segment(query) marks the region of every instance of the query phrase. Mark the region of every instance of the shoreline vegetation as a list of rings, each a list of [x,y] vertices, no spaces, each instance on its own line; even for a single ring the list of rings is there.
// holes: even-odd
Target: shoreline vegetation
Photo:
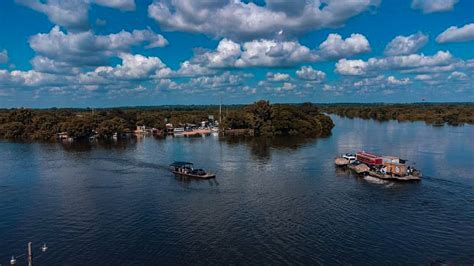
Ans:
[[[398,121],[424,121],[427,125],[442,126],[446,124],[452,126],[459,126],[465,124],[474,124],[474,103],[423,103],[401,104],[388,104],[378,103],[370,104],[342,103],[340,104],[319,104],[320,110],[325,113],[338,115],[342,117],[351,118],[373,119],[379,121],[397,120]]]
[[[68,138],[79,141],[88,139],[92,137],[105,140],[126,134],[132,134],[137,127],[144,127],[152,129],[155,135],[165,135],[167,122],[175,125],[198,124],[212,117],[219,119],[220,113],[219,106],[161,106],[163,107],[92,109],[60,109],[56,108],[48,109],[0,109],[0,139],[52,141],[56,139],[58,134],[67,134]],[[322,113],[315,104],[307,103],[297,105],[287,104],[270,104],[270,102],[262,100],[249,105],[222,106],[222,121],[219,126],[220,131],[241,132],[256,136],[291,136],[322,137],[330,135],[334,124],[330,117]]]

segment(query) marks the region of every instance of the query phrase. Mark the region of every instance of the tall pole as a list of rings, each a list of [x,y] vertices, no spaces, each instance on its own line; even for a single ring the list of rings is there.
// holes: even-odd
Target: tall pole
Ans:
[[[32,247],[32,242],[29,242],[28,245],[28,266],[32,266],[33,265],[33,261],[31,260],[33,260]]]
[[[219,124],[223,123],[222,122],[222,95],[220,96],[220,100],[219,115]]]

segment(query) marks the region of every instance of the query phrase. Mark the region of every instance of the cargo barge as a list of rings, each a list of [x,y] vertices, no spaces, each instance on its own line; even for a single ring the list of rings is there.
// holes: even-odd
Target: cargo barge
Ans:
[[[407,164],[407,160],[392,156],[381,156],[370,153],[364,151],[360,151],[355,154],[347,153],[336,158],[334,163],[338,167],[347,167],[352,171],[359,175],[367,175],[382,179],[387,179],[403,181],[417,181],[421,180],[422,175],[420,171]]]

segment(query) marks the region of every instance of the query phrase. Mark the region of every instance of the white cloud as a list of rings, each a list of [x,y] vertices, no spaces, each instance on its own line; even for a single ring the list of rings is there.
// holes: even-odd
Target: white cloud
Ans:
[[[428,41],[428,36],[427,36],[420,32],[407,36],[397,36],[389,43],[386,45],[384,53],[389,56],[402,55],[406,55],[415,53],[425,45]]]
[[[324,84],[323,89],[323,91],[327,92],[335,90],[334,89],[334,87],[333,86],[328,84]]]
[[[252,76],[248,74],[238,73],[232,73],[227,71],[221,74],[209,76],[203,76],[191,78],[187,81],[182,83],[177,83],[173,89],[177,90],[181,90],[187,93],[199,93],[213,91],[217,91],[226,90],[232,88],[244,86],[244,81]]]
[[[455,26],[452,26],[445,30],[444,32],[437,36],[436,40],[438,43],[457,42],[461,42],[474,40],[474,23],[470,23],[472,24],[467,24],[462,27],[459,28]]]
[[[411,7],[414,9],[420,9],[425,13],[443,12],[450,11],[454,9],[454,5],[459,1],[457,0],[412,0]]]
[[[4,64],[8,62],[9,59],[7,50],[3,49],[4,50],[0,51],[0,64]]]
[[[303,66],[298,70],[296,72],[297,76],[302,79],[307,80],[318,82],[319,82],[323,81],[326,77],[326,73],[323,72],[318,70],[313,69],[311,66]]]
[[[457,71],[455,71],[451,73],[448,78],[450,80],[465,80],[467,79],[467,75],[465,73]]]
[[[256,90],[257,92],[256,88],[254,88],[247,86],[243,86],[242,88],[243,89],[241,90],[247,94],[256,94]]]
[[[99,67],[95,69],[94,73],[100,76],[108,78],[123,79],[149,79],[153,75],[160,77],[164,77],[171,73],[171,71],[159,58],[155,57],[147,57],[138,54],[134,55],[130,54],[120,54],[119,56],[122,60],[122,64],[115,66],[117,67],[103,66]]]
[[[70,30],[75,31],[84,31],[89,29],[88,18],[88,12],[90,3],[94,3],[98,5],[119,9],[125,11],[130,11],[135,9],[135,4],[134,0],[49,0],[45,1],[37,0],[16,0],[17,3],[21,4],[41,13],[45,14],[52,23],[65,27]]]
[[[75,33],[63,33],[57,25],[48,33],[42,33],[32,36],[29,40],[31,48],[39,55],[55,61],[65,63],[72,66],[94,66],[106,64],[109,57],[118,55],[120,53],[129,51],[131,47],[139,44],[146,43],[148,48],[161,47],[169,44],[163,36],[148,29],[142,30],[135,30],[131,32],[123,31],[115,34],[103,35],[95,35],[90,31]]]
[[[449,69],[453,67],[454,60],[452,56],[449,52],[439,51],[434,55],[430,56],[426,56],[423,54],[417,54],[394,56],[382,58],[371,58],[366,61],[360,60],[354,60],[340,59],[336,65],[336,72],[343,75],[365,75],[372,71],[389,70],[403,70],[409,72],[449,71]]]
[[[336,64],[336,72],[342,75],[362,75],[366,74],[367,70],[368,63],[362,60],[354,60],[340,59]]]
[[[274,67],[289,66],[304,62],[314,61],[315,57],[312,53],[310,49],[305,46],[303,46],[297,42],[292,41],[278,42],[274,40],[256,40],[244,43],[243,47],[243,51],[239,59],[235,63],[235,67],[244,67],[261,66]]]
[[[208,51],[204,50],[198,50],[195,56],[187,62],[185,66],[189,67],[216,68],[234,68],[257,67],[285,67],[297,65],[302,63],[336,59],[344,57],[350,57],[354,55],[370,51],[370,46],[365,36],[358,34],[353,34],[344,40],[339,34],[330,34],[326,40],[316,49],[312,50],[296,41],[286,41],[263,39],[255,40],[241,44],[228,39],[222,39],[215,50]]]
[[[285,73],[276,73],[268,72],[266,76],[268,81],[273,82],[281,82],[290,80],[290,75]]]
[[[185,61],[180,64],[180,69],[173,74],[177,77],[193,77],[207,75],[215,74],[217,72],[216,71],[207,67],[203,66],[200,64],[192,63],[189,61]]]
[[[30,62],[34,70],[41,72],[47,73],[70,74],[76,74],[80,72],[80,68],[71,66],[69,63],[57,61],[54,60],[44,56],[35,56]]]
[[[92,0],[91,2],[96,4],[112,8],[118,9],[124,11],[131,11],[135,10],[136,6],[135,5],[135,1],[133,0]]]
[[[395,85],[406,85],[411,83],[410,79],[408,78],[398,79],[393,76],[389,76],[387,79],[388,84]]]
[[[281,86],[277,87],[275,90],[277,93],[281,93],[295,90],[296,89],[296,85],[292,83],[288,82],[284,82]]]
[[[371,78],[365,78],[355,82],[354,83],[353,85],[356,87],[364,87],[379,86],[383,85],[385,80],[385,76],[383,75],[378,75],[378,76]]]
[[[370,52],[371,50],[369,43],[367,39],[364,35],[360,34],[351,34],[351,36],[343,40],[340,34],[330,34],[324,42],[320,44],[318,54],[321,58],[328,59],[337,59],[345,57],[349,57],[358,54]]]
[[[237,59],[240,57],[242,52],[240,44],[239,44],[227,39],[222,39],[219,43],[216,49],[216,51],[203,53],[203,54],[198,56],[193,60],[200,62],[205,62],[206,66],[212,68],[221,68],[232,67]]]
[[[366,89],[364,90],[369,91],[372,89],[379,89],[396,88],[404,86],[412,83],[410,79],[408,78],[401,78],[399,79],[394,76],[388,76],[387,78],[383,75],[378,75],[378,76],[367,78],[362,79],[355,82],[353,84],[354,87]]]
[[[433,75],[427,74],[418,74],[420,75],[416,75],[414,79],[417,80],[424,81],[433,79],[437,76]]]
[[[33,70],[25,71],[13,70],[15,71],[0,70],[0,86],[5,87],[29,87],[50,86],[57,85],[63,83],[64,79],[63,80],[58,76],[45,73],[38,72]]]
[[[204,1],[177,0],[165,1],[155,0],[148,8],[148,15],[157,21],[163,30],[204,33],[219,38],[229,38],[235,40],[250,40],[263,38],[294,37],[320,28],[331,28],[343,25],[347,20],[379,4],[379,0],[358,0],[346,1],[338,0],[324,1],[324,5],[318,0],[294,0],[290,1],[272,0],[267,0],[265,5],[257,5],[251,1],[247,3],[240,0]]]

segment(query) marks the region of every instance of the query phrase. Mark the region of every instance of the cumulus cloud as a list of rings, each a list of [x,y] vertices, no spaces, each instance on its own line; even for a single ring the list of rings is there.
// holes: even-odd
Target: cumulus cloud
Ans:
[[[470,23],[472,24],[467,24],[462,27],[459,28],[455,26],[452,26],[445,30],[444,32],[437,36],[436,40],[438,43],[457,42],[461,42],[474,40],[474,23]]]
[[[410,84],[411,84],[411,80],[408,78],[396,78],[395,76],[391,76],[385,77],[385,75],[378,75],[378,76],[367,78],[362,79],[357,81],[353,83],[353,86],[359,88],[364,88],[369,89],[367,88],[378,89],[395,88],[404,86]]]
[[[72,74],[76,74],[80,72],[80,68],[79,67],[75,67],[68,63],[54,60],[44,56],[35,56],[30,62],[34,70],[41,72],[48,73],[67,74],[71,75]]]
[[[348,57],[353,56],[359,54],[366,53],[371,51],[370,45],[367,39],[364,35],[360,34],[350,34],[352,35],[344,40],[341,35],[337,34],[330,34],[324,42],[320,44],[319,49],[317,53],[321,58],[328,59],[338,59],[344,57]]]
[[[225,38],[221,40],[215,50],[199,50],[193,58],[187,61],[184,66],[190,69],[195,68],[231,68],[262,67],[287,67],[297,65],[303,63],[338,59],[344,57],[349,57],[370,51],[370,46],[368,40],[362,34],[353,34],[344,40],[339,34],[330,34],[326,40],[319,47],[319,49],[311,49],[303,45],[296,41],[286,41],[263,39],[254,40],[241,44]]]
[[[65,75],[61,73],[47,73],[34,70],[26,71],[14,71],[0,70],[0,86],[6,88],[28,87],[35,88],[55,87],[60,88],[72,88],[90,91],[91,89],[96,90],[100,87],[103,88],[114,89],[118,87],[125,88],[132,88],[138,86],[140,81],[155,80],[167,77],[172,75],[172,71],[157,57],[148,57],[137,54],[122,53],[119,56],[123,62],[113,67],[109,66],[100,66],[88,72],[76,72]]]
[[[290,66],[302,62],[314,61],[315,57],[309,48],[293,41],[278,42],[274,40],[255,40],[253,41],[244,43],[243,47],[243,51],[239,58],[235,63],[236,68],[237,67],[268,66],[268,67],[285,66]]]
[[[244,84],[247,79],[252,77],[252,75],[244,73],[234,73],[227,71],[220,74],[206,76],[202,76],[190,78],[187,81],[178,83],[173,81],[169,79],[163,79],[157,82],[157,88],[163,90],[178,90],[182,91],[186,93],[195,93],[227,91],[234,91],[234,88],[244,87]],[[248,91],[245,91],[246,94],[252,94],[252,89],[248,88]]]
[[[279,93],[288,92],[286,91],[291,91],[295,90],[297,86],[295,84],[288,82],[284,82],[283,84],[275,89],[275,92]]]
[[[17,3],[21,4],[41,13],[45,14],[52,23],[62,26],[73,31],[84,31],[89,29],[88,16],[89,5],[92,3],[107,7],[119,9],[125,11],[130,11],[135,9],[135,4],[134,0],[49,0],[45,1],[37,0],[16,0]]]
[[[233,67],[237,59],[241,56],[242,52],[240,44],[227,39],[222,39],[219,43],[215,51],[211,51],[200,54],[193,59],[193,63],[200,63],[205,65],[211,68],[220,68]]]
[[[251,1],[247,3],[240,0],[204,1],[182,0],[159,1],[155,0],[148,8],[148,15],[157,21],[164,30],[202,33],[219,38],[229,38],[235,40],[272,39],[278,37],[294,37],[316,29],[337,27],[342,25],[350,18],[379,5],[380,0],[355,0],[351,1],[335,0],[330,0],[322,2],[318,0],[266,0],[266,5],[257,5]]]
[[[135,1],[133,0],[92,0],[91,3],[95,3],[95,4],[107,7],[118,9],[124,11],[131,11],[135,10],[136,6],[135,5]]]
[[[439,51],[434,55],[430,56],[426,56],[423,54],[417,54],[394,56],[382,58],[371,58],[367,61],[359,60],[352,60],[342,59],[337,62],[336,67],[336,72],[343,75],[364,75],[374,71],[387,70],[402,70],[410,72],[414,72],[418,71],[422,72],[427,71],[447,71],[454,66],[455,60],[449,52]]]
[[[58,76],[50,74],[38,72],[33,70],[25,71],[13,70],[15,71],[0,70],[0,86],[8,88],[9,87],[30,87],[51,86],[61,84],[65,81],[61,80]]]
[[[442,12],[450,11],[454,9],[454,5],[459,1],[457,0],[412,0],[411,7],[414,9],[419,9],[423,11],[423,13],[427,13]]]
[[[402,35],[396,37],[389,43],[386,45],[384,53],[389,56],[402,55],[406,55],[415,53],[420,50],[424,46],[425,46],[428,41],[428,36],[420,32],[407,36],[400,36]]]
[[[9,59],[7,50],[5,49],[4,49],[0,51],[0,64],[4,64],[8,62]]]
[[[420,75],[416,75],[414,79],[417,80],[424,81],[433,79],[437,76],[436,75],[424,74],[418,74]]]
[[[268,81],[273,82],[281,82],[290,80],[290,75],[285,73],[278,73],[268,72],[266,76]]]
[[[29,43],[32,49],[41,57],[33,59],[32,63],[34,67],[44,68],[46,63],[50,65],[54,64],[63,66],[68,65],[72,67],[77,66],[96,66],[106,64],[109,57],[118,55],[119,53],[128,52],[132,46],[146,43],[148,48],[161,47],[167,45],[167,41],[163,36],[148,29],[142,30],[135,30],[131,32],[123,31],[115,34],[103,35],[95,35],[90,31],[75,33],[63,33],[57,25],[48,33],[42,33],[34,35],[29,39]],[[50,71],[56,69],[56,67],[49,67]]]
[[[310,66],[303,66],[298,70],[296,72],[297,76],[302,79],[312,81],[319,82],[323,81],[326,77],[326,75],[324,72],[317,70],[314,69]]]
[[[171,73],[171,71],[159,58],[155,57],[146,57],[142,55],[136,54],[138,55],[126,54],[125,53],[118,56],[122,59],[122,64],[118,65],[114,67],[106,66],[101,66],[95,69],[95,73],[100,76],[108,78],[121,79],[147,79],[154,75],[158,77],[165,77]]]
[[[409,78],[398,79],[393,76],[389,76],[387,79],[387,83],[393,85],[406,85],[411,83]]]
[[[336,64],[336,72],[342,75],[362,75],[366,74],[368,65],[368,63],[362,60],[354,60],[340,59]]]
[[[200,76],[211,75],[216,73],[216,70],[212,69],[209,68],[198,63],[193,63],[189,61],[185,61],[181,63],[180,62],[180,67],[174,74],[175,77],[195,77]]]
[[[450,80],[465,80],[467,79],[467,75],[465,73],[457,71],[455,71],[451,73],[448,78]]]

